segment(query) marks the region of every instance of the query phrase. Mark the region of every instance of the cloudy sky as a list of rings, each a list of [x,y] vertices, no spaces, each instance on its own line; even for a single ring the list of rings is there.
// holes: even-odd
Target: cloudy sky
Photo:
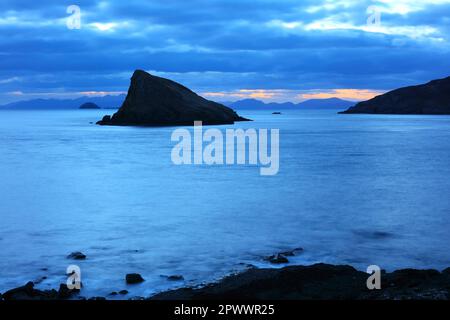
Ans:
[[[145,0],[97,0],[0,0],[0,104],[32,98],[63,98],[87,95],[120,94],[127,91],[132,70],[139,68],[180,82],[209,98],[221,101],[228,101],[251,97],[272,101],[299,101],[310,98],[323,98],[335,96],[347,99],[361,100],[397,87],[420,83],[450,75],[450,0],[381,0],[375,1],[331,0]],[[66,11],[70,5],[77,5],[81,11],[81,26],[76,29],[76,18]]]

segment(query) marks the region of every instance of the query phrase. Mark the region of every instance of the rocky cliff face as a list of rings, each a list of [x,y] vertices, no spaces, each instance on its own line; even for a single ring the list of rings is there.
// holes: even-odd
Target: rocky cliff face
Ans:
[[[346,111],[340,113],[345,114],[359,114],[363,113],[368,114],[424,114],[437,115],[450,114],[450,77],[432,81],[426,84],[415,86],[401,88],[376,97],[367,101],[361,102],[352,107]]]
[[[112,117],[106,116],[97,124],[104,125],[145,125],[150,126],[193,125],[194,121],[203,121],[203,124],[209,125],[216,124],[231,124],[237,121],[248,121],[248,119],[243,118],[238,115],[231,109],[220,104],[204,99],[189,89],[173,81],[151,75],[144,71],[136,70],[131,79],[131,84],[126,98],[120,109]]]

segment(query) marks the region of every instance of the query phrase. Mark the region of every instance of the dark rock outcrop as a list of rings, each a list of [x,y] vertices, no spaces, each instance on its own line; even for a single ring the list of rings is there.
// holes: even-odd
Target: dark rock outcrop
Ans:
[[[289,263],[289,261],[284,255],[280,254],[276,254],[265,258],[263,259],[273,264],[280,264]]]
[[[324,264],[317,264],[310,266],[293,266],[280,269],[250,269],[240,274],[230,276],[217,283],[199,289],[183,288],[161,293],[152,297],[153,300],[223,300],[227,299],[238,300],[340,300],[391,300],[395,299],[422,300],[426,299],[439,300],[450,300],[450,274],[433,270],[402,270],[391,273],[382,273],[381,278],[381,290],[369,290],[366,285],[369,275],[350,266],[336,266]]]
[[[183,281],[184,279],[185,278],[181,275],[170,275],[172,276],[168,276],[167,279],[170,281]]]
[[[102,109],[99,106],[94,103],[90,102],[89,102],[82,104],[80,107],[80,109]]]
[[[127,274],[126,277],[126,283],[129,284],[137,284],[145,281],[140,274],[132,273],[134,274]]]
[[[69,259],[78,260],[84,260],[86,259],[86,255],[80,252],[74,252],[70,254],[66,257]]]
[[[79,290],[72,290],[68,288],[65,284],[61,284],[58,291],[54,290],[46,290],[42,291],[34,288],[34,282],[29,282],[25,285],[8,291],[4,293],[2,298],[5,300],[63,300],[72,298],[74,295],[79,293]]]
[[[126,98],[122,106],[111,118],[105,117],[96,124],[103,125],[120,125],[155,126],[193,125],[194,121],[203,121],[203,125],[232,124],[237,121],[248,121],[248,119],[242,118],[231,109],[215,102],[204,99],[189,89],[173,81],[151,75],[143,70],[136,70],[131,79],[131,84]]]
[[[450,77],[432,81],[426,84],[401,88],[373,98],[367,101],[361,102],[345,111],[339,113],[344,114],[418,114],[439,115],[450,114]]]

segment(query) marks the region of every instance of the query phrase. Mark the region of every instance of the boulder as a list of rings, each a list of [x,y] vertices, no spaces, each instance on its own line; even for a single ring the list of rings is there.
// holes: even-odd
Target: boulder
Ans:
[[[84,253],[78,252],[73,252],[66,257],[69,259],[78,260],[82,260],[86,259],[86,255],[82,254]]]
[[[127,274],[126,277],[126,283],[129,284],[137,284],[145,281],[140,274],[134,273],[132,274]]]

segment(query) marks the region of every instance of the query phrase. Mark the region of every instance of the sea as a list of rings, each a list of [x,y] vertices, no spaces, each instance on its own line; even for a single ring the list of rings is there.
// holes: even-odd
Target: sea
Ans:
[[[317,263],[346,264],[364,271],[372,264],[389,271],[404,268],[432,268],[441,270],[450,266],[450,117],[417,115],[340,115],[334,110],[284,110],[279,116],[267,111],[239,111],[240,115],[255,121],[213,127],[223,131],[230,129],[279,129],[279,170],[276,175],[262,176],[258,165],[175,165],[171,157],[174,127],[106,127],[94,123],[115,110],[1,110],[0,115],[0,293],[34,280],[38,289],[56,289],[67,280],[66,269],[73,264],[80,268],[83,287],[80,294],[85,297],[108,296],[112,291],[128,290],[129,294],[117,298],[147,297],[162,291],[187,286],[199,286],[251,267],[278,268],[286,265],[274,265],[263,258],[284,251],[301,248],[287,265],[309,265]],[[129,273],[139,273],[146,281],[136,285],[126,285],[124,276]],[[88,256],[85,260],[71,260],[66,257],[77,250]],[[182,275],[184,280],[168,281],[171,275]]]

